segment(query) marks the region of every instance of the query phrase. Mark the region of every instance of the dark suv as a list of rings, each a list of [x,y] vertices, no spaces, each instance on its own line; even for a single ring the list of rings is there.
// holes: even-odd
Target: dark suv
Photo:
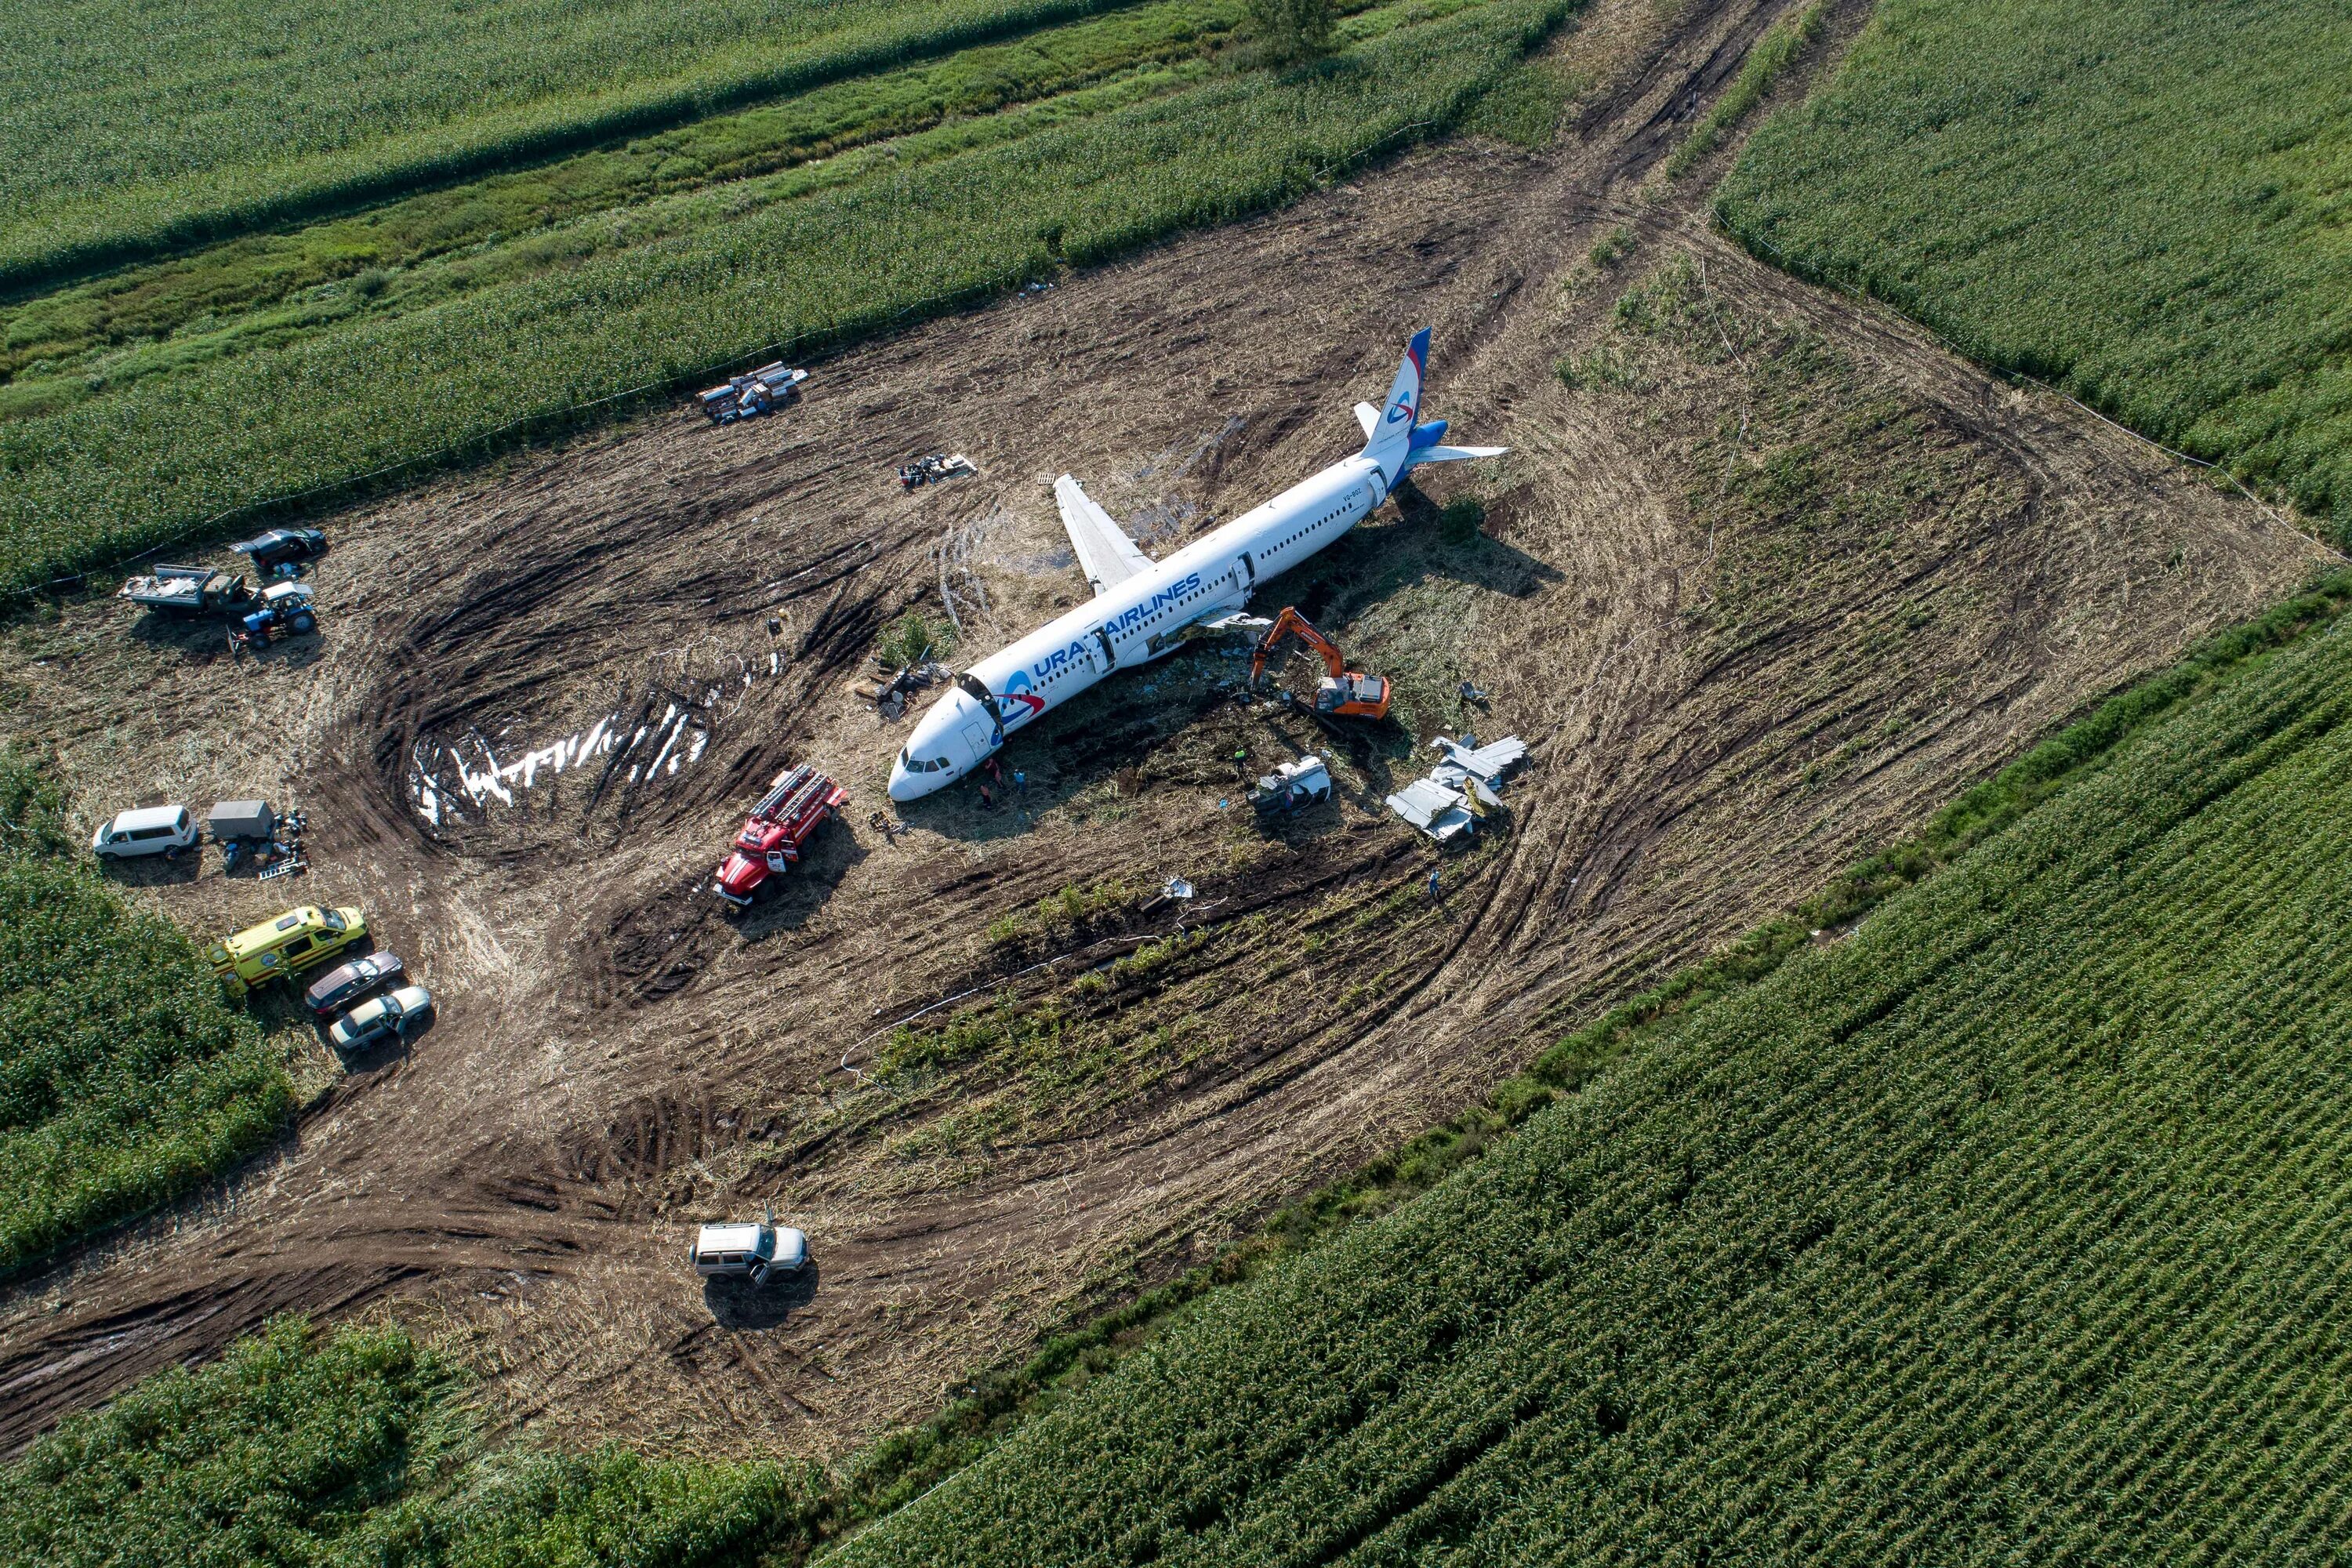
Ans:
[[[267,572],[285,563],[303,561],[321,553],[326,546],[325,535],[320,530],[305,528],[282,528],[269,531],[254,538],[231,545],[232,550],[247,555],[257,570]]]
[[[404,975],[403,960],[389,952],[376,952],[339,966],[320,978],[305,994],[305,1004],[314,1015],[323,1017],[337,1012],[379,986],[399,981]]]

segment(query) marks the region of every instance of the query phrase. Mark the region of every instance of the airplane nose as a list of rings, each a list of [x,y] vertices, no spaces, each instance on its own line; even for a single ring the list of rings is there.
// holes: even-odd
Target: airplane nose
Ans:
[[[913,779],[902,764],[894,764],[887,785],[887,795],[895,802],[903,803],[915,799],[918,792],[913,787]]]

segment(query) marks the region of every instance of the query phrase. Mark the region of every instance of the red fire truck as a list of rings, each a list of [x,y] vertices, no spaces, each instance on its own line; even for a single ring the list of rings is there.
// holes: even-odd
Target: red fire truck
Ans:
[[[785,771],[754,808],[716,875],[714,888],[718,895],[738,908],[749,908],[761,887],[801,858],[808,839],[847,801],[847,793],[819,771],[804,764]]]

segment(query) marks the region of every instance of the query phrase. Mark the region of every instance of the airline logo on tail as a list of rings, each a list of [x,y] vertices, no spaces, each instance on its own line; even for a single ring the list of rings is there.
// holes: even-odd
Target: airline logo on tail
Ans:
[[[1425,358],[1431,330],[1424,328],[1413,337],[1407,348],[1406,363],[1401,366],[1391,392],[1391,403],[1385,419],[1390,424],[1415,419],[1425,370]]]
[[[1421,398],[1430,331],[1426,327],[1413,336],[1395,375],[1379,426],[1370,432],[1364,454],[1379,462],[1391,483],[1408,462],[1412,434]]]
[[[1367,437],[1362,456],[1379,465],[1385,482],[1393,485],[1408,469],[1423,464],[1500,456],[1506,448],[1446,445],[1448,424],[1444,420],[1417,423],[1431,331],[1424,329],[1414,335],[1397,371],[1383,414],[1369,404],[1357,404],[1355,412]]]

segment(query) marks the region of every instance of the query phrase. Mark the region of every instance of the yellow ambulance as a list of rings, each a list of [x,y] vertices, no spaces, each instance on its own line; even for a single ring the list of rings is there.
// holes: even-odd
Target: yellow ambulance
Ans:
[[[326,909],[308,905],[236,933],[208,949],[207,958],[233,998],[241,999],[252,989],[313,966],[366,936],[366,925],[358,908]]]

